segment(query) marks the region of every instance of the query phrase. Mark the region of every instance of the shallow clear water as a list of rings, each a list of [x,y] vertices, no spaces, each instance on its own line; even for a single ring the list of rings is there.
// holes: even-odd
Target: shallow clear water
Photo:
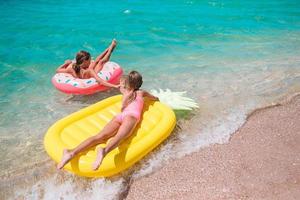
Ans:
[[[270,104],[287,95],[299,91],[300,87],[300,5],[298,1],[279,2],[275,1],[229,1],[225,2],[213,1],[206,2],[194,1],[103,1],[63,1],[16,1],[0,2],[0,138],[1,176],[5,178],[5,182],[1,182],[0,188],[2,195],[32,199],[51,199],[51,191],[55,191],[60,196],[76,199],[86,198],[105,193],[105,198],[110,199],[116,198],[124,189],[128,179],[141,176],[151,172],[171,158],[177,158],[211,144],[227,142],[231,134],[244,123],[247,114],[256,108]],[[45,152],[43,146],[43,137],[50,125],[66,115],[115,93],[113,92],[85,97],[80,96],[72,98],[55,90],[50,81],[56,68],[67,59],[72,59],[78,50],[88,50],[95,57],[109,44],[112,38],[117,38],[118,45],[111,59],[119,63],[127,72],[133,69],[140,71],[144,78],[144,89],[169,88],[174,91],[187,91],[187,95],[197,101],[200,108],[188,114],[185,119],[180,114],[178,123],[182,129],[176,131],[160,148],[146,157],[143,161],[121,176],[114,179],[87,180],[69,175],[57,175],[54,165]],[[15,184],[20,176],[29,181]]]

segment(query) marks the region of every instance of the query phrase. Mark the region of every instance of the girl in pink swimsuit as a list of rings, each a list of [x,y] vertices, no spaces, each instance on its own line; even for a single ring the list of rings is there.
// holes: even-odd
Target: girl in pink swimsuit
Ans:
[[[87,139],[80,144],[74,149],[65,149],[61,160],[56,167],[61,170],[74,156],[83,151],[89,148],[98,144],[103,143],[109,139],[112,138],[109,142],[105,148],[98,148],[96,159],[92,166],[92,170],[97,170],[101,164],[104,157],[112,150],[118,146],[123,139],[129,137],[136,125],[139,121],[142,113],[144,101],[144,97],[148,98],[155,101],[159,99],[146,91],[139,89],[143,83],[141,75],[136,71],[131,71],[129,75],[123,76],[120,80],[120,91],[123,95],[121,113],[112,119],[98,134]]]

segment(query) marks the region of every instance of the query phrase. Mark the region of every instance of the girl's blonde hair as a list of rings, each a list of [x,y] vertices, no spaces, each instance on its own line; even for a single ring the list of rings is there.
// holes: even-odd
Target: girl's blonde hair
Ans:
[[[139,89],[141,86],[143,82],[142,77],[140,73],[136,71],[131,71],[128,75],[129,79],[128,80],[130,88],[134,90],[134,91],[139,90]]]
[[[125,87],[129,89],[134,89],[132,90],[137,91],[141,86],[143,82],[142,77],[137,71],[132,71],[127,75],[123,75],[121,76],[120,81],[123,80],[125,81]]]
[[[142,77],[137,71],[131,71],[128,75],[124,75],[119,79],[125,81],[125,88],[133,90],[132,94],[129,96],[128,100],[129,101],[125,103],[128,105],[129,104],[136,99],[136,92],[141,86],[143,82]]]

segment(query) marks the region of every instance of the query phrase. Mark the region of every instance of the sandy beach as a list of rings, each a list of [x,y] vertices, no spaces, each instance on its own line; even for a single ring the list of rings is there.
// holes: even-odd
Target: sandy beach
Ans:
[[[300,198],[300,96],[298,95],[290,100],[275,106],[270,107],[257,110],[250,114],[246,122],[231,138],[229,143],[221,145],[216,144],[200,150],[200,151],[176,160],[171,161],[165,166],[148,176],[132,181],[126,196],[127,200],[138,199],[203,199],[207,200],[234,199],[268,199],[273,200],[277,199],[290,200]]]

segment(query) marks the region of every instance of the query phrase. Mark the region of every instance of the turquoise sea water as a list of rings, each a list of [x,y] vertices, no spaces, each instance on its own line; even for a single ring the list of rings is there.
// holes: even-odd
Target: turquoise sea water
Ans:
[[[87,196],[94,197],[103,193],[98,187],[111,191],[104,196],[110,199],[115,198],[126,185],[123,177],[113,180],[96,180],[91,183],[81,179],[74,181],[68,176],[59,187],[55,184],[59,178],[48,178],[57,174],[53,169],[54,165],[44,151],[42,141],[45,133],[51,124],[64,116],[114,93],[98,94],[93,96],[72,98],[54,89],[50,81],[56,68],[67,59],[73,59],[76,52],[82,49],[90,52],[95,57],[104,50],[113,38],[117,39],[118,45],[112,56],[112,60],[119,63],[127,72],[135,68],[143,74],[145,89],[169,88],[174,91],[187,91],[187,95],[195,99],[200,106],[199,110],[194,111],[189,120],[178,120],[182,128],[157,151],[140,163],[133,176],[140,176],[153,170],[169,158],[176,158],[210,144],[226,142],[230,136],[244,121],[247,114],[256,108],[276,102],[280,98],[300,90],[300,1],[137,1],[15,1],[0,2],[0,138],[1,176],[6,177],[0,186],[1,194],[14,197],[23,196],[28,199],[37,198],[34,194],[41,195],[36,182],[44,189],[43,198],[51,198],[47,191],[51,189],[61,196],[67,196],[73,199],[80,199],[83,193],[77,192],[70,196],[76,185],[88,185]],[[25,186],[16,186],[15,181],[19,176],[31,178],[34,174],[35,179]],[[15,186],[8,190],[7,183]]]

